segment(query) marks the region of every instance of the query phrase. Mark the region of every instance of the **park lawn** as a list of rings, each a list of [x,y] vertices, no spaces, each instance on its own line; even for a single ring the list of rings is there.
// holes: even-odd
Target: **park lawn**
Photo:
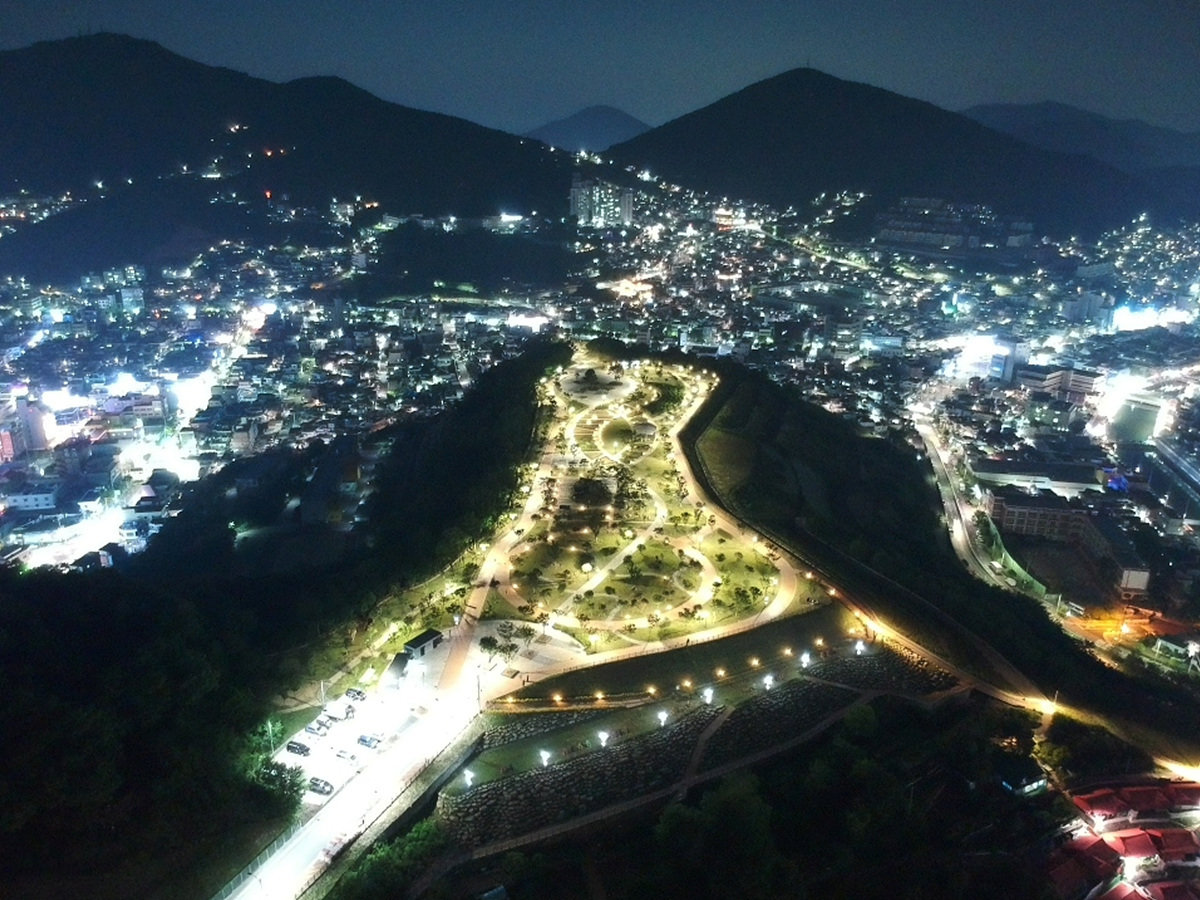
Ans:
[[[556,693],[565,698],[589,698],[599,691],[607,695],[631,694],[654,686],[662,697],[689,679],[696,688],[715,682],[717,669],[725,669],[725,678],[734,678],[774,664],[780,666],[775,676],[781,679],[785,667],[795,668],[800,652],[807,649],[816,654],[818,637],[829,645],[847,642],[852,628],[857,627],[857,620],[841,604],[827,604],[805,613],[766,623],[758,628],[720,639],[699,642],[667,652],[653,652],[562,674],[523,688],[515,694],[517,698],[551,699]],[[760,667],[751,666],[751,658],[759,658]],[[785,647],[794,651],[791,657],[784,656]]]
[[[675,549],[663,541],[652,538],[637,546],[632,555],[634,562],[644,570],[658,574],[669,574],[678,569],[680,565],[678,555]]]
[[[269,719],[279,724],[279,730],[275,737],[276,744],[281,745],[303,729],[317,717],[321,710],[319,706],[315,705],[273,713]]]
[[[625,418],[615,418],[604,424],[599,431],[599,443],[605,448],[615,451],[623,450],[631,444],[635,436],[632,426]]]
[[[522,614],[499,590],[492,588],[488,593],[481,618],[486,619],[501,620],[510,619],[532,621],[531,617]]]
[[[691,601],[691,595],[676,585],[670,576],[656,573],[644,573],[634,577],[618,575],[607,578],[591,598],[582,598],[578,605],[584,607],[594,619],[607,617],[612,614],[622,615],[627,612],[635,617],[640,617],[653,610],[664,606],[671,609]],[[605,589],[610,587],[614,590],[610,595]]]

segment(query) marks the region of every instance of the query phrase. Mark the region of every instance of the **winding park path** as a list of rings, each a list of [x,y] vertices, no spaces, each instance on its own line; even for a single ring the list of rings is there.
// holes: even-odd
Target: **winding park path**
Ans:
[[[687,461],[678,435],[706,400],[712,379],[665,366],[666,374],[684,384],[688,396],[667,416],[650,416],[644,408],[633,412],[656,425],[651,449],[630,460],[609,452],[600,438],[606,424],[631,418],[625,404],[643,375],[632,365],[618,379],[604,372],[603,363],[583,355],[555,383],[544,382],[539,403],[558,405],[557,421],[550,423],[545,444],[525,475],[526,500],[491,544],[478,547],[483,556],[458,622],[448,638],[425,665],[433,679],[427,713],[414,729],[428,731],[442,746],[455,739],[489,701],[510,693],[519,686],[571,670],[717,639],[752,629],[787,613],[804,591],[821,585],[876,632],[958,676],[963,682],[1008,703],[1048,713],[1050,703],[1019,673],[1010,667],[1012,690],[987,685],[886,626],[873,610],[842,595],[821,572],[760,535],[708,496]],[[533,530],[542,524],[551,491],[561,498],[567,482],[587,465],[616,461],[640,469],[653,515],[636,529],[622,528],[623,543],[576,587],[563,592],[535,645],[501,665],[479,647],[479,637],[496,634],[498,622],[483,617],[492,590],[517,607],[534,605],[512,582],[512,560]],[[600,589],[639,546],[650,541],[665,544],[700,567],[687,566],[699,581],[689,597],[664,615],[709,602],[721,573],[703,546],[722,535],[770,563],[775,572],[766,576],[773,589],[764,593],[759,609],[719,625],[703,618],[681,636],[655,640],[628,635],[630,620],[607,615],[582,621],[575,607],[585,592]],[[678,497],[665,497],[651,486],[642,462],[661,451],[678,480]],[[567,631],[585,627],[624,644],[592,653]],[[663,534],[673,509],[688,510],[700,527],[688,534]],[[682,783],[670,787],[667,796],[715,775],[711,772],[696,773],[696,756]],[[354,855],[363,851],[353,840],[371,818],[355,810],[349,845]],[[375,808],[384,805],[394,814],[397,794],[371,798]],[[585,418],[594,449],[578,444]],[[649,629],[649,617],[639,612],[633,630]],[[318,883],[306,897],[323,895]],[[342,798],[335,794],[328,805],[339,806]],[[715,729],[703,736],[698,753]],[[597,820],[613,813],[607,810],[597,813]],[[275,896],[300,896],[287,890]],[[537,832],[520,840],[538,840]]]
[[[670,513],[668,501],[657,491],[646,485],[655,516],[630,535],[583,583],[565,593],[550,616],[536,647],[502,665],[484,657],[478,647],[478,638],[496,633],[497,622],[480,621],[490,591],[496,590],[515,607],[527,602],[512,583],[510,558],[546,506],[538,485],[557,478],[555,466],[563,466],[564,454],[555,448],[557,433],[565,439],[568,459],[581,463],[601,457],[617,459],[602,449],[590,452],[575,443],[577,425],[585,418],[601,416],[602,424],[627,416],[626,409],[609,416],[608,406],[624,400],[632,391],[628,372],[620,395],[594,389],[580,395],[559,389],[556,398],[563,409],[574,399],[584,407],[570,415],[556,434],[553,429],[540,456],[525,505],[507,531],[488,548],[466,603],[462,623],[455,629],[450,652],[438,684],[440,692],[462,691],[472,686],[463,673],[476,670],[475,701],[481,705],[511,692],[514,688],[569,671],[701,643],[747,631],[786,614],[799,596],[802,581],[814,574],[786,552],[764,541],[705,495],[685,457],[678,434],[706,400],[707,391],[699,390],[673,414],[669,429],[660,428],[653,441],[667,441],[665,449],[681,479],[678,506],[696,511],[704,524],[688,535],[665,535],[660,532]],[[703,624],[690,634],[664,639],[637,638],[627,633],[631,621],[610,612],[609,617],[583,621],[571,608],[587,591],[602,587],[638,546],[652,539],[699,563],[698,586],[665,616],[690,605],[704,607],[713,597],[713,586],[721,577],[716,565],[702,550],[704,542],[722,533],[748,540],[774,567],[773,588],[757,612],[720,624]],[[562,629],[584,629],[608,633],[622,645],[597,651],[584,646]],[[564,381],[588,369],[586,357],[561,376]],[[649,629],[649,621],[642,615],[631,622],[636,628]],[[635,464],[655,452],[653,447],[631,462]]]

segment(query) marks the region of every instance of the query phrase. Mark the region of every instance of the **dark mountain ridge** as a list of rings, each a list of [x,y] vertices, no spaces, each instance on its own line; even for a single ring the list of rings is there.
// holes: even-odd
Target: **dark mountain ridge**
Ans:
[[[0,55],[0,119],[7,124],[0,142],[0,170],[31,190],[55,191],[80,187],[96,180],[155,177],[188,166],[204,166],[220,155],[226,167],[242,167],[248,162],[258,184],[325,198],[340,189],[376,194],[398,210],[469,215],[497,214],[506,203],[546,211],[565,204],[566,164],[536,144],[456,118],[388,103],[337,77],[311,77],[278,84],[183,58],[154,43],[118,35],[102,34],[35,45]]]
[[[965,109],[961,113],[988,127],[1007,134],[1032,145],[1057,152],[1085,154],[1127,172],[1136,173],[1151,169],[1200,166],[1200,133],[1188,133],[1152,125],[1136,119],[1115,119],[1054,101],[1030,104],[984,104]]]
[[[279,84],[185,59],[151,42],[108,33],[40,44],[0,54],[0,194],[23,188],[35,193],[73,192],[89,202],[0,242],[0,271],[48,277],[61,272],[38,233],[52,222],[58,232],[85,232],[119,194],[127,207],[166,201],[179,225],[194,217],[202,229],[220,232],[201,190],[173,188],[183,172],[210,169],[212,193],[285,197],[298,204],[327,204],[332,197],[370,196],[392,212],[471,217],[513,212],[558,216],[565,213],[571,161],[542,145],[449,116],[390,104],[339,78],[312,77]],[[137,246],[154,241],[154,233],[130,234]],[[153,209],[138,209],[133,220],[150,220]],[[165,196],[179,193],[190,202],[172,202]],[[164,182],[153,190],[145,189],[151,179]]]
[[[535,139],[555,147],[572,151],[586,150],[600,152],[615,144],[629,140],[649,130],[651,126],[617,108],[605,105],[594,105],[581,110],[567,117],[547,123],[526,133],[526,137]]]
[[[1028,215],[1043,232],[1091,234],[1118,225],[1147,210],[1169,216],[1195,212],[1194,206],[1171,202],[1146,182],[1084,156],[1053,153],[1030,146],[950,111],[875,87],[846,81],[807,68],[793,70],[757,83],[608,150],[616,162],[647,167],[667,180],[782,206],[799,205],[824,192],[842,189],[865,190],[880,204],[902,196],[930,196],[992,205],[999,213]]]

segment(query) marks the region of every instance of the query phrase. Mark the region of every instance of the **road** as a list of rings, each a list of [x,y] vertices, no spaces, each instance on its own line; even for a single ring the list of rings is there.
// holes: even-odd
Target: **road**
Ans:
[[[944,450],[926,416],[917,413],[914,417],[914,425],[923,442],[933,467],[952,544],[956,553],[972,574],[981,580],[1002,587],[1008,586],[995,571],[986,558],[982,557],[974,537],[974,525],[970,518],[970,508],[964,509],[964,502],[954,486],[951,473],[944,457]]]
[[[278,759],[291,764],[303,763],[306,773],[330,781],[337,790],[326,799],[309,791],[305,796],[305,814],[310,816],[297,833],[271,856],[231,897],[243,900],[298,897],[322,871],[339,849],[357,836],[424,769],[429,759],[461,732],[475,713],[475,705],[432,700],[432,691],[398,689],[375,690],[354,719],[337,723],[323,738],[301,733],[294,737],[312,747],[311,757],[297,757],[281,750]],[[384,742],[374,751],[358,744],[357,737],[364,733],[384,734]],[[355,754],[358,758],[353,764],[336,758],[339,748]],[[412,712],[424,702],[434,702],[438,708],[419,715]]]

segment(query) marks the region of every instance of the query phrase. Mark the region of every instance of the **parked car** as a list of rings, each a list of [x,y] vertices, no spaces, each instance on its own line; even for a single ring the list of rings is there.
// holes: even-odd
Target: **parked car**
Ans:
[[[361,702],[366,700],[366,694],[363,690],[356,688],[352,688],[345,691],[345,696],[349,699],[354,701]]]
[[[334,787],[329,781],[314,777],[309,780],[309,790],[317,794],[326,795],[332,794]]]
[[[319,737],[324,735],[328,729],[323,725],[318,720],[308,724],[305,728],[305,732]]]
[[[356,710],[352,703],[335,701],[325,707],[322,718],[326,718],[335,721],[340,721],[344,719],[349,719],[354,717]]]
[[[308,745],[298,741],[293,740],[288,742],[285,747],[286,751],[301,756],[308,756],[311,751]]]
[[[350,751],[345,749],[337,751],[337,757],[352,764],[357,763],[357,755]]]
[[[381,742],[381,738],[376,735],[363,734],[359,736],[358,743],[370,749],[374,749]]]

